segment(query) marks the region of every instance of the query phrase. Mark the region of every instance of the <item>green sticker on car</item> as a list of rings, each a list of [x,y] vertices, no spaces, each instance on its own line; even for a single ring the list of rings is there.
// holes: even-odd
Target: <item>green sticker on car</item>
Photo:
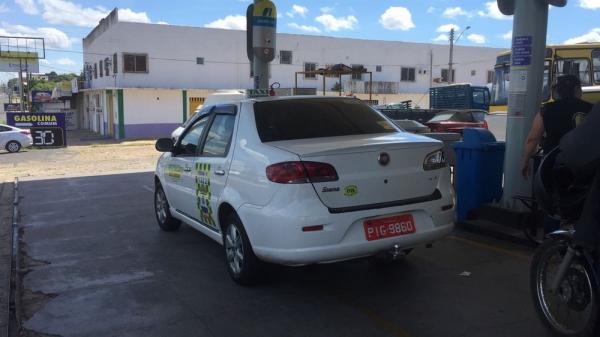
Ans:
[[[344,188],[344,195],[348,197],[351,197],[357,194],[358,194],[358,187],[355,185],[350,185],[345,187]]]

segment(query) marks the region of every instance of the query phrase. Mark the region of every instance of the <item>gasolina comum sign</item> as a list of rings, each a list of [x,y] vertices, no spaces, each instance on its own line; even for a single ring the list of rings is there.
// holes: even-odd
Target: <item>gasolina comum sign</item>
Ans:
[[[65,113],[33,113],[7,112],[7,122],[9,125],[24,129],[30,129],[34,145],[42,147],[59,147],[66,146],[66,140]]]

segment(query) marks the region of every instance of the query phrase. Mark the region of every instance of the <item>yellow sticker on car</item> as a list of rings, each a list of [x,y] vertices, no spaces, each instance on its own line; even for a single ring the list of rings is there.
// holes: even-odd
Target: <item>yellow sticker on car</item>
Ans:
[[[344,188],[344,195],[348,197],[351,197],[357,194],[358,194],[358,187],[355,185],[350,185],[345,187]]]
[[[183,169],[181,166],[177,165],[171,165],[168,165],[166,169],[166,172],[168,176],[174,179],[180,179],[183,171]]]
[[[195,180],[196,188],[197,206],[199,213],[200,219],[202,223],[215,229],[217,229],[216,223],[213,216],[211,204],[211,183],[210,181],[211,165],[204,163],[196,163],[196,175]]]
[[[377,122],[380,126],[386,130],[394,130],[394,128],[388,121],[382,120]]]

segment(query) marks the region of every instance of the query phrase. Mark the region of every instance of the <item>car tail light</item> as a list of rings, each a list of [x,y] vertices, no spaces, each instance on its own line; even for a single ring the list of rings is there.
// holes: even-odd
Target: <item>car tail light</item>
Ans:
[[[427,155],[424,161],[423,167],[425,171],[427,171],[439,169],[446,167],[446,163],[444,154],[442,150],[438,150]]]
[[[486,120],[484,120],[483,123],[483,128],[488,129],[489,126]]]
[[[30,135],[31,134],[29,130],[20,130],[19,132],[22,134],[26,135]]]
[[[339,178],[335,169],[332,165],[326,163],[293,161],[295,162],[284,162],[271,165],[266,168],[266,175],[269,180],[276,183],[287,184],[297,184],[313,182],[325,182],[338,180]]]

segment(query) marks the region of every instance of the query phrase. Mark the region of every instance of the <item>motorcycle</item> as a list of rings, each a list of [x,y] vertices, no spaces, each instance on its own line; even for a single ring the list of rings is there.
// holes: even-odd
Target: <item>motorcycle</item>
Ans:
[[[530,286],[536,308],[544,324],[556,336],[586,337],[600,335],[600,316],[599,297],[600,282],[599,257],[595,251],[575,245],[573,238],[576,229],[568,228],[549,234],[535,252],[530,269]],[[539,205],[549,214],[556,214],[564,225],[574,223],[580,214],[587,195],[585,183],[577,183],[570,177],[563,179],[569,182],[558,182],[556,178],[570,175],[567,171],[560,172],[560,167],[556,167],[556,158],[560,150],[556,149],[544,157],[535,177],[535,197]]]

